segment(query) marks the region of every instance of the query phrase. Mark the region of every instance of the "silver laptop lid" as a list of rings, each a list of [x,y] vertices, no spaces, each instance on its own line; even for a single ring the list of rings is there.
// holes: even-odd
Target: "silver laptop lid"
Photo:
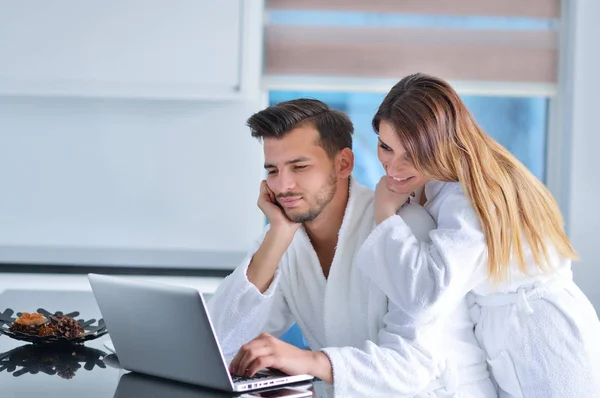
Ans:
[[[146,374],[233,392],[233,384],[217,340],[204,302],[200,293],[194,289],[190,288],[135,281],[117,277],[93,274],[88,274],[89,281],[122,366],[126,369]]]

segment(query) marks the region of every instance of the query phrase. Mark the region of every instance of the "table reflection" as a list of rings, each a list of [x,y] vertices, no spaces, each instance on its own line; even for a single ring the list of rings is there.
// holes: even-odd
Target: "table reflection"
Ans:
[[[64,379],[70,379],[76,376],[76,372],[83,367],[86,371],[90,371],[97,367],[105,369],[106,366],[103,360],[107,353],[101,350],[87,347],[83,345],[64,345],[60,346],[52,345],[41,345],[27,344],[0,354],[0,372],[6,371],[16,377],[18,377],[28,373],[35,374],[42,372],[48,375],[55,375]]]

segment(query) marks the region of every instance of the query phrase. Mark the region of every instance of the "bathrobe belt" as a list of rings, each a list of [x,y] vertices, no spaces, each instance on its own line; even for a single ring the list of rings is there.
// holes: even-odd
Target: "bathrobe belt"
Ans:
[[[484,296],[473,293],[469,293],[467,297],[470,313],[471,320],[475,323],[479,321],[481,313],[481,307],[493,307],[509,305],[516,305],[519,312],[530,314],[534,312],[529,301],[541,299],[564,289],[567,280],[564,278],[555,277],[543,282],[536,282],[529,286],[523,286],[519,288],[513,293],[496,293]]]
[[[459,366],[453,360],[448,360],[441,376],[430,383],[420,396],[427,396],[428,393],[435,397],[439,396],[436,392],[443,391],[447,394],[452,394],[456,393],[459,387],[474,383],[488,379],[490,375],[487,366],[487,362],[483,361],[474,365],[464,366]]]

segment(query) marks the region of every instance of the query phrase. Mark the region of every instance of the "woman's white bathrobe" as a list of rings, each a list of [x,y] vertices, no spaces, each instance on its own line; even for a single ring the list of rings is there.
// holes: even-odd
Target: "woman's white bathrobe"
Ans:
[[[246,278],[247,266],[262,240],[260,239],[243,263],[223,281],[208,304],[212,321],[226,357],[232,358],[242,345],[264,331],[279,337],[296,321],[312,350],[324,350],[333,366],[335,397],[391,397],[414,396],[433,387],[437,392],[420,396],[440,397],[455,396],[445,388],[448,383],[456,385],[456,380],[438,380],[431,383],[433,377],[442,375],[448,359],[444,344],[449,340],[451,345],[467,347],[460,354],[473,364],[479,362],[484,366],[466,371],[462,381],[473,382],[462,390],[471,392],[464,397],[485,397],[496,396],[485,368],[485,359],[473,336],[472,324],[466,325],[460,316],[453,325],[419,324],[394,305],[388,305],[388,299],[359,269],[354,262],[355,253],[374,227],[373,216],[373,192],[352,179],[349,198],[328,280],[324,277],[318,258],[304,229],[299,229],[281,261],[270,288],[262,294]],[[417,235],[427,239],[427,232],[434,226],[432,219],[419,205],[409,205],[401,213]]]
[[[488,280],[487,247],[479,221],[459,183],[446,183],[431,181],[425,185],[426,202],[425,207],[437,223],[437,229],[430,232],[431,242],[417,241],[408,225],[398,216],[390,217],[375,228],[357,255],[357,263],[400,309],[414,318],[425,322],[429,319],[446,317],[449,308],[467,294],[478,340],[486,352],[492,373],[500,388],[500,397],[538,397],[543,398],[600,397],[600,324],[596,313],[588,300],[572,281],[570,261],[558,257],[555,249],[551,254],[551,264],[557,271],[551,274],[543,274],[536,267],[531,251],[527,247],[525,255],[530,275],[520,273],[517,264],[511,264],[511,280],[496,286]]]

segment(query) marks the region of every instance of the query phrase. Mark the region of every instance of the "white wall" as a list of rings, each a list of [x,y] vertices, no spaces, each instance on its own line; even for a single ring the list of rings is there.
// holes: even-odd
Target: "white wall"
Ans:
[[[264,105],[257,102],[199,102],[0,97],[0,262],[40,262],[86,264],[158,265],[233,268],[263,227],[264,219],[254,203],[263,173],[262,150],[260,143],[251,137],[245,123],[246,118]]]
[[[69,0],[32,0],[22,1],[0,0],[0,58],[11,62],[0,62],[0,94],[64,95],[169,98],[199,98],[230,97],[240,94],[247,66],[240,56],[249,43],[248,36],[261,35],[260,15],[256,15],[256,11],[262,12],[262,1],[254,1],[242,6],[242,0],[179,0],[175,2],[164,0],[105,0],[100,2]]]
[[[259,89],[262,60],[263,1],[183,0],[176,6],[165,0],[74,4],[72,0],[59,0],[50,4],[42,0],[17,3],[0,0],[0,58],[12,60],[0,65],[0,263],[33,263],[234,268],[264,226],[264,218],[254,203],[263,174],[261,145],[250,136],[244,120],[265,105]]]
[[[600,196],[599,156],[600,150],[600,127],[598,123],[600,83],[600,23],[600,2],[588,0],[568,1],[572,6],[571,22],[574,28],[573,69],[571,127],[571,151],[570,177],[569,230],[572,241],[581,258],[580,262],[574,264],[575,280],[584,291],[600,313],[600,211],[598,211]]]

